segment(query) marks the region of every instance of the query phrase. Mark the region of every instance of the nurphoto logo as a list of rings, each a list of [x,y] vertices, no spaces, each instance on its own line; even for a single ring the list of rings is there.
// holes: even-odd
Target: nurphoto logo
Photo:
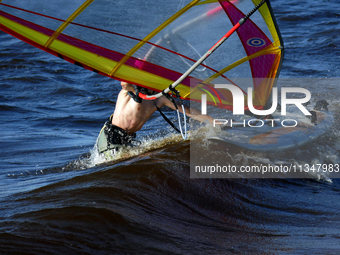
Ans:
[[[310,116],[312,115],[306,108],[303,104],[308,102],[311,98],[311,92],[304,88],[294,87],[281,87],[281,115],[286,117],[287,113],[287,105],[294,105],[306,116]],[[243,91],[235,85],[229,84],[216,84],[214,88],[220,89],[222,88],[227,89],[231,92],[233,99],[233,115],[245,115],[244,95]],[[274,127],[275,121],[280,121],[279,119],[267,119],[263,120],[259,119],[252,119],[247,121],[243,119],[243,122],[236,122],[232,120],[222,119],[214,119],[214,127],[217,125],[225,125],[229,123],[231,127],[234,125],[242,125],[245,127],[261,127],[265,124]],[[260,116],[265,116],[270,115],[276,111],[278,104],[278,90],[275,86],[272,90],[272,105],[270,109],[260,110],[256,109],[253,104],[253,98],[250,96],[248,98],[248,107],[250,112],[255,115]],[[202,115],[207,115],[207,94],[201,94],[201,111]],[[287,119],[281,121],[281,125],[285,127],[294,127],[298,124],[296,120],[291,119],[287,120]],[[306,96],[303,98],[287,98],[287,93],[300,93]],[[247,88],[248,96],[253,94],[253,88],[249,87]]]

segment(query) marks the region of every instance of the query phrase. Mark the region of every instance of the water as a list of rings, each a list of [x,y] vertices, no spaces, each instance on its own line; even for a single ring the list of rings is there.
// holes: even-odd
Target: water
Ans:
[[[0,209],[0,254],[262,254],[338,254],[340,250],[340,205],[339,201],[340,183],[338,179],[327,180],[307,179],[189,179],[190,143],[182,140],[176,135],[169,135],[170,129],[156,112],[138,135],[145,140],[147,149],[130,152],[132,156],[112,162],[105,162],[94,154],[93,148],[97,135],[107,117],[113,112],[119,83],[85,70],[49,55],[1,32],[0,37],[0,115],[1,119],[0,160]],[[284,1],[274,0],[272,4],[286,46],[285,57],[281,77],[326,78],[339,78],[339,63],[340,5],[336,0],[322,1]],[[267,154],[258,154],[228,147],[232,158],[251,161],[288,161],[292,159],[322,162],[340,163],[339,130],[339,88],[313,85],[309,89],[315,98],[327,98],[335,118],[335,124],[331,131],[308,146],[277,155]],[[171,117],[175,117],[172,112],[167,112]]]

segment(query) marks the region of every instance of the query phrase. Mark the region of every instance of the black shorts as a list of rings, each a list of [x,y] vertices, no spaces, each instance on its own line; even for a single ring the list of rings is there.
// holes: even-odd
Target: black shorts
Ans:
[[[128,146],[132,147],[140,144],[140,142],[135,140],[136,135],[134,132],[133,134],[129,134],[123,129],[119,127],[114,125],[111,123],[112,119],[112,115],[107,122],[106,121],[97,139],[97,144],[96,142],[98,152],[101,153],[106,153],[107,151],[111,151],[115,154],[120,148],[124,146]]]

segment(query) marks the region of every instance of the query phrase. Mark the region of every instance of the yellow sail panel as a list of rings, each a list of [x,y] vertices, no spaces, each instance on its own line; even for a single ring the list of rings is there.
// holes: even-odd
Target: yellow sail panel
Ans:
[[[96,71],[109,76],[112,68],[118,64],[117,60],[122,58],[123,55],[116,52],[110,51],[67,36],[65,35],[61,35],[56,39],[53,40],[48,49],[45,47],[46,43],[50,37],[48,35],[53,33],[53,31],[47,29],[25,21],[0,12],[0,17],[1,25],[4,30],[33,45],[46,50],[72,62],[76,63],[85,67],[91,68]],[[160,86],[166,86],[173,81],[159,75],[148,72],[135,67],[125,65],[117,73],[116,78],[123,80],[127,80],[133,83],[156,89]],[[182,89],[187,92],[190,89],[185,85]],[[104,56],[112,56],[110,58]],[[5,18],[6,16],[10,18]]]
[[[259,11],[261,14],[267,25],[272,36],[274,41],[278,41],[282,42],[282,39],[281,39],[273,18],[270,5],[269,6],[269,2],[267,3],[265,3],[265,8],[260,8]],[[253,3],[256,5],[260,3],[262,1],[260,0],[253,0]]]
[[[10,29],[14,32],[23,36],[35,42],[40,45],[44,45],[47,41],[49,37],[46,35],[33,29],[31,29],[12,20],[0,15],[0,22],[1,26],[6,27]]]

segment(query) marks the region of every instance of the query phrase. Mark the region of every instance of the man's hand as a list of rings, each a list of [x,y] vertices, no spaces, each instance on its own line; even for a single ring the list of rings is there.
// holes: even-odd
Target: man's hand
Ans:
[[[191,108],[185,105],[184,106],[184,107],[186,115],[192,118],[201,122],[208,122],[212,125],[214,120],[211,116],[207,115],[202,115],[200,111],[194,108]],[[161,102],[160,107],[161,107],[165,105],[174,110],[176,110],[175,106],[174,105],[171,101],[164,97],[161,97],[159,100],[160,104]],[[182,106],[181,106],[177,104],[177,105],[179,112],[183,113]]]
[[[126,82],[123,82],[122,80],[121,85],[123,90],[130,91],[134,93],[135,93],[135,91],[133,85]]]
[[[193,119],[203,122],[210,122],[208,123],[213,124],[214,120],[211,116],[207,115],[202,115],[200,111],[194,108],[191,108],[187,106],[184,106],[185,111],[187,116],[191,117]],[[182,107],[178,106],[179,111],[182,112]]]

